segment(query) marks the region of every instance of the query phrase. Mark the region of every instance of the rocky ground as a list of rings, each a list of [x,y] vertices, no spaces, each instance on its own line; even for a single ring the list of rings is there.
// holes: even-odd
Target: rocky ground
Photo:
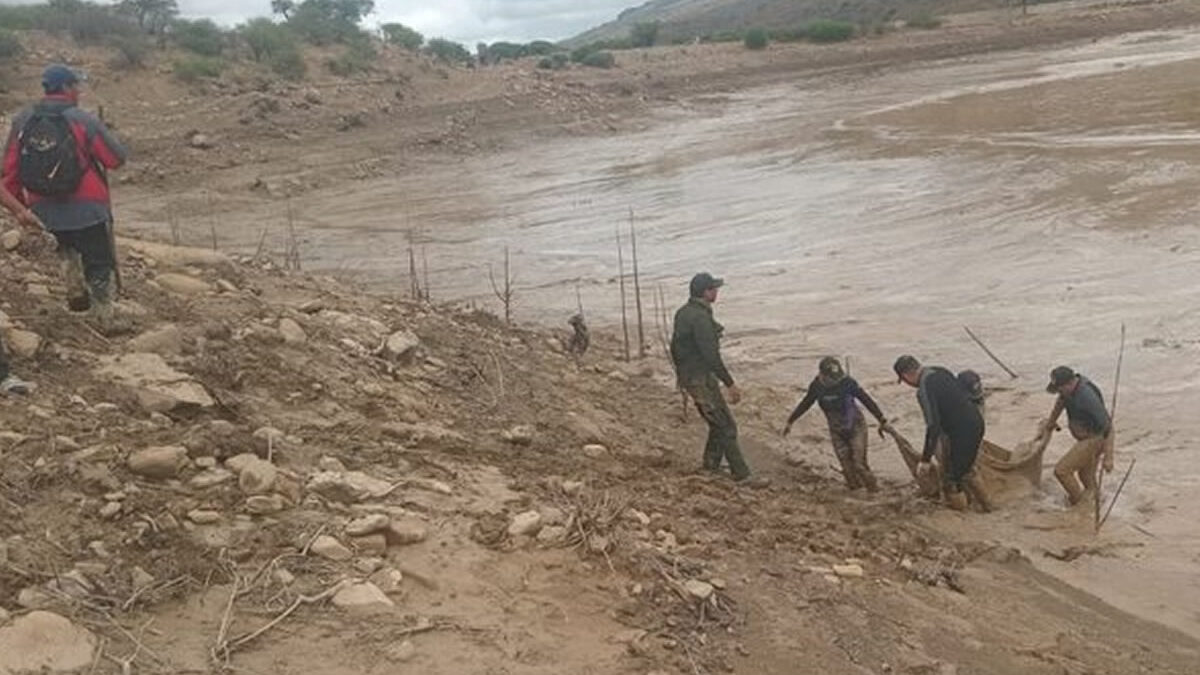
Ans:
[[[765,439],[747,435],[747,449],[772,486],[755,490],[693,473],[700,423],[684,415],[660,361],[621,364],[605,340],[580,362],[564,355],[560,336],[513,328],[484,313],[365,294],[332,280],[290,273],[267,260],[233,259],[211,251],[125,241],[125,309],[137,325],[130,335],[106,338],[66,310],[44,242],[8,236],[2,271],[4,327],[20,373],[40,384],[34,396],[0,400],[0,672],[179,672],[668,673],[757,672],[886,673],[1187,673],[1200,655],[1200,644],[1126,616],[1033,571],[1020,553],[985,541],[950,543],[915,522],[933,507],[899,484],[870,499],[850,495],[805,462],[786,465]]]

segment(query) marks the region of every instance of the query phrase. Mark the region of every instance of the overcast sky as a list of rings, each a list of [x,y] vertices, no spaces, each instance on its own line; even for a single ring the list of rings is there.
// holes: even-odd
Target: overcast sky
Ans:
[[[364,23],[369,26],[395,21],[411,26],[428,37],[444,37],[465,43],[470,46],[479,41],[491,42],[505,40],[525,42],[535,39],[563,39],[615,18],[622,9],[640,4],[643,0],[376,0],[376,10]],[[250,16],[269,15],[270,0],[178,0],[183,15],[189,17],[209,17],[222,24],[233,25]],[[12,0],[0,0],[4,4]]]

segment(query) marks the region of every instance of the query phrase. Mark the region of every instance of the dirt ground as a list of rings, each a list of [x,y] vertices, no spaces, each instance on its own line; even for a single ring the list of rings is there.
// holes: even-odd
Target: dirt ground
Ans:
[[[1049,495],[1033,512],[952,515],[915,495],[892,448],[871,438],[884,489],[871,497],[840,487],[820,423],[808,418],[787,444],[775,432],[797,393],[768,374],[793,371],[863,319],[808,323],[809,345],[783,359],[773,331],[735,329],[727,346],[731,364],[752,383],[738,413],[746,455],[769,487],[754,489],[695,472],[703,432],[695,413],[683,410],[662,356],[624,364],[611,330],[597,330],[595,348],[579,362],[565,355],[554,328],[513,327],[478,309],[478,293],[448,303],[455,276],[476,281],[477,265],[436,261],[437,306],[398,296],[411,279],[333,262],[356,241],[389,238],[388,256],[401,257],[422,208],[398,209],[374,232],[353,225],[383,222],[367,196],[421,171],[443,178],[472,161],[513,176],[538,168],[507,166],[509,149],[582,139],[581,153],[691,107],[730,110],[741,88],[855,79],[890,64],[1188,24],[1198,18],[1191,3],[1050,8],[1010,25],[1008,15],[965,16],[943,31],[904,33],[832,48],[785,46],[754,55],[728,45],[622,54],[619,72],[536,73],[525,66],[455,71],[396,54],[369,82],[260,83],[249,70],[194,91],[153,74],[109,72],[99,51],[68,55],[95,71],[93,98],[139,155],[116,188],[121,226],[147,237],[202,249],[124,240],[125,307],[137,324],[133,334],[106,338],[66,310],[48,248],[27,238],[0,266],[0,316],[19,373],[40,384],[33,397],[0,399],[0,648],[0,671],[331,673],[962,673],[1193,673],[1200,651],[1184,607],[1116,609],[1087,577],[1097,560],[1144,564],[1125,550],[1157,550],[1119,522],[1103,540],[1083,537]],[[990,376],[1002,439],[1017,439],[1043,402]],[[911,393],[872,375],[861,376],[905,428],[917,428]],[[446,202],[463,222],[496,205],[454,199],[462,188],[449,180],[406,203]],[[83,636],[29,637],[38,609],[52,610],[90,631]],[[570,287],[547,283],[552,303],[530,293],[517,315],[536,319],[559,314]],[[937,124],[939,132],[1012,103],[967,98]],[[918,136],[929,118],[900,107],[870,122]],[[25,73],[65,48],[49,41],[34,48]],[[762,300],[730,311],[742,323],[771,305]],[[831,231],[839,247],[879,234]],[[761,124],[752,116],[721,121],[735,144],[740,123]],[[1175,554],[1172,573],[1185,579],[1195,562]],[[887,370],[872,351],[854,369]],[[611,285],[594,273],[587,298]],[[545,249],[571,252],[574,240],[560,239]],[[369,288],[344,280],[353,271],[372,282]],[[1012,117],[987,115],[1003,134]],[[596,308],[596,323],[610,325],[612,312]],[[64,666],[70,646],[87,658]],[[539,260],[520,272],[533,284]],[[297,249],[305,271],[287,268]]]

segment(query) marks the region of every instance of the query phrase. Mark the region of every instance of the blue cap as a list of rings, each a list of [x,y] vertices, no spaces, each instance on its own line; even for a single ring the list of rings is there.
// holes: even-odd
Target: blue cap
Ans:
[[[76,84],[82,79],[75,71],[64,65],[60,64],[52,64],[44,70],[42,78],[42,84],[43,88],[46,93],[57,93],[62,91],[68,86]]]

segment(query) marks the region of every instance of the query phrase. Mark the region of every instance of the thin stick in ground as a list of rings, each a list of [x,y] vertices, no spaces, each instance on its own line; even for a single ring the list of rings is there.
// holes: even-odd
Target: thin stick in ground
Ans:
[[[511,272],[509,247],[504,248],[504,274],[502,287],[496,280],[492,266],[489,264],[488,270],[489,280],[493,292],[503,305],[505,322],[511,324],[511,313],[514,291],[514,280]]]
[[[642,302],[640,288],[640,279],[636,229],[635,227],[633,211],[630,207],[630,233],[632,252],[635,299],[637,318],[638,356],[645,359],[645,349],[646,343],[645,339]]]
[[[627,302],[625,284],[625,275],[623,257],[623,247],[619,225],[616,229],[616,241],[618,256],[619,275],[618,276],[620,294],[623,338],[623,352],[625,361],[629,361],[631,357],[630,353],[629,334],[627,311]]]
[[[962,326],[970,338],[998,365],[1013,379],[1017,379],[1019,375],[1011,369],[1003,362],[982,342],[968,326]]]

